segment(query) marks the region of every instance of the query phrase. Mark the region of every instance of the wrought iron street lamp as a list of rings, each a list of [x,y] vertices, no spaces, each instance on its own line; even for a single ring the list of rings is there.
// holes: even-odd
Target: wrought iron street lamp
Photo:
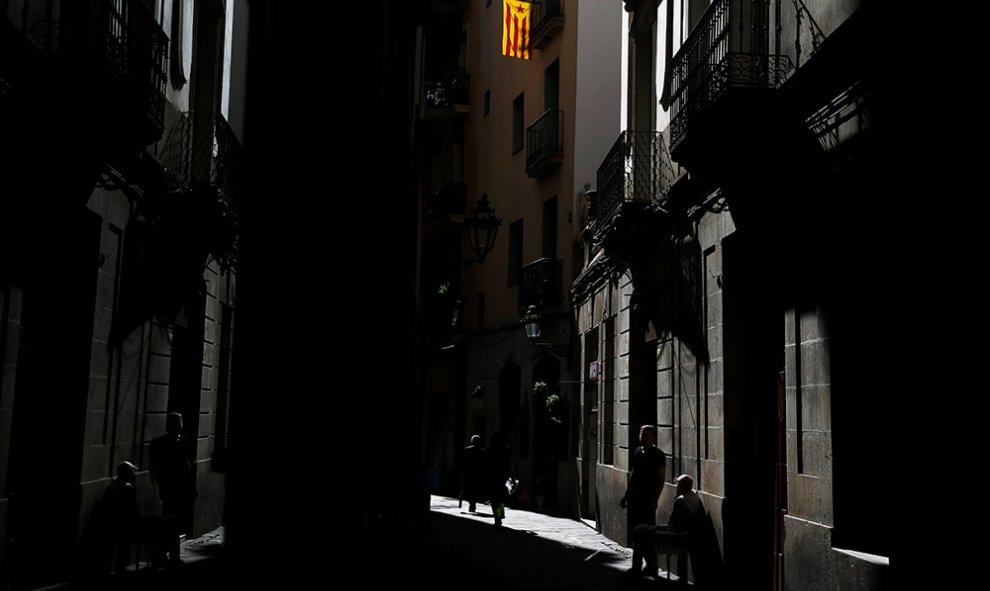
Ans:
[[[539,339],[542,334],[542,317],[537,310],[537,305],[529,305],[526,312],[521,318],[521,322],[524,328],[526,335],[533,345],[542,349],[547,350],[556,355],[570,357],[571,353],[571,345],[567,343],[556,343],[540,342]]]
[[[493,249],[498,230],[503,220],[495,216],[495,209],[491,207],[488,201],[487,194],[483,194],[477,205],[466,218],[465,223],[468,229],[468,235],[472,250],[476,254],[478,264],[482,263],[489,252]]]
[[[542,319],[540,315],[536,310],[536,305],[530,305],[527,310],[526,314],[522,317],[522,321],[526,335],[533,344],[537,344],[537,340],[541,335],[541,328],[540,323]]]

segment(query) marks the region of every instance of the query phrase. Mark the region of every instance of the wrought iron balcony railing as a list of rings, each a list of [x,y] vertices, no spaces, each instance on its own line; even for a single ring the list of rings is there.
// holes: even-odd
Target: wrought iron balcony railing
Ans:
[[[161,27],[143,2],[130,0],[127,4],[129,8],[126,15],[129,23],[128,50],[128,58],[129,82],[141,97],[145,98],[148,114],[162,127],[164,123],[166,74],[167,70],[168,39]]]
[[[185,112],[169,131],[161,157],[161,163],[174,186],[174,191],[186,197],[186,202],[194,204],[184,214],[202,218],[194,227],[201,228],[202,235],[189,237],[190,240],[200,239],[205,243],[212,257],[225,269],[237,263],[239,178],[241,173],[241,145],[221,114]]]
[[[563,150],[563,112],[559,110],[546,110],[536,121],[527,128],[526,157],[526,166],[527,174],[532,177],[539,177],[544,175],[562,162]]]
[[[33,24],[29,31],[37,47],[45,54],[84,63],[87,68],[103,68],[121,83],[125,91],[141,102],[146,113],[160,133],[164,122],[168,38],[142,0],[100,0],[70,5],[69,9],[63,7],[63,18],[59,20],[42,19]]]
[[[598,190],[593,210],[595,224],[600,229],[619,212],[623,204],[635,202],[646,204],[656,203],[662,207],[666,201],[668,192],[675,179],[672,164],[661,132],[624,131],[620,135],[597,171]]]
[[[564,27],[564,12],[563,8],[564,0],[537,0],[533,5],[533,24],[531,36],[533,47],[540,48]]]
[[[241,146],[224,117],[215,113],[185,112],[169,131],[161,161],[167,172],[179,182],[193,188],[214,187],[222,193],[236,213],[236,200],[239,190],[239,176],[241,172]]]
[[[470,77],[466,74],[459,75],[439,80],[427,80],[425,84],[425,100],[427,108],[436,109],[451,109],[458,105],[469,105],[469,87]]]
[[[768,54],[769,1],[761,0],[717,0],[711,4],[699,23],[672,60],[670,147],[675,148],[683,139],[693,118],[709,108],[730,88],[774,88],[780,85],[792,67],[788,56]]]
[[[520,312],[526,310],[531,304],[543,310],[560,303],[562,296],[562,260],[553,258],[541,258],[522,267],[518,295],[518,305]]]

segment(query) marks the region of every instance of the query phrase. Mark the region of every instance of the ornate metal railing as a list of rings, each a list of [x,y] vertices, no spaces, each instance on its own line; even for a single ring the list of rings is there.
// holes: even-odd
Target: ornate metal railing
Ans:
[[[466,73],[439,80],[426,80],[425,85],[425,100],[427,108],[444,109],[451,108],[455,105],[469,105],[469,87],[470,77]]]
[[[692,118],[715,103],[726,90],[733,87],[774,88],[780,85],[792,67],[789,56],[768,54],[769,1],[761,0],[716,0],[709,7],[702,19],[672,60],[671,99],[671,145],[675,146],[682,140]]]
[[[535,47],[541,47],[545,41],[553,37],[564,25],[564,19],[563,0],[539,0],[532,3],[532,42]]]
[[[559,110],[546,110],[538,119],[527,128],[526,156],[527,170],[531,168],[550,156],[563,154],[563,112]]]
[[[186,112],[182,114],[167,136],[161,159],[162,165],[171,176],[179,182],[194,188],[213,185],[230,201],[229,205],[236,212],[236,197],[239,192],[239,178],[241,170],[241,146],[223,116],[215,113]]]
[[[127,39],[128,68],[129,72],[128,80],[145,102],[148,113],[160,126],[164,123],[165,101],[165,91],[167,75],[168,38],[152,14],[142,1],[129,1],[127,13],[130,33]]]
[[[602,226],[597,220],[609,220],[615,216],[624,203],[634,202],[664,204],[674,179],[673,168],[661,132],[623,131],[603,161],[597,172],[598,190],[593,213],[598,227]]]
[[[191,198],[196,205],[183,215],[202,216],[195,227],[202,228],[203,234],[189,239],[199,239],[205,242],[213,259],[217,260],[222,268],[228,268],[236,264],[238,248],[239,182],[241,171],[241,146],[223,116],[219,114],[184,112],[168,133],[161,156],[161,162],[174,187],[173,191]]]
[[[148,114],[161,128],[164,120],[168,38],[142,0],[102,0],[94,4],[96,10],[89,14],[82,6],[64,20],[39,20],[30,27],[30,35],[41,52],[48,55],[102,65],[143,103]]]
[[[522,267],[518,295],[518,307],[520,311],[525,310],[530,304],[542,309],[560,303],[562,294],[562,260],[553,258],[541,258]]]

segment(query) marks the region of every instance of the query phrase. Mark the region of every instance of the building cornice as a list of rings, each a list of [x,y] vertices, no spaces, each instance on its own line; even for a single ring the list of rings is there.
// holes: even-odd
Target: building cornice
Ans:
[[[611,279],[614,275],[622,271],[602,250],[574,280],[570,290],[572,302],[577,306],[589,297],[591,293]]]

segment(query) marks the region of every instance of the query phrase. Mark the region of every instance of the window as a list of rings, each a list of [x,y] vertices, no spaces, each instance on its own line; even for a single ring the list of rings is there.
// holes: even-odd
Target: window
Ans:
[[[558,200],[556,195],[545,202],[543,206],[543,232],[542,236],[543,242],[542,256],[546,258],[556,259],[557,255],[557,232]]]
[[[513,102],[513,116],[512,139],[512,153],[514,154],[522,150],[524,143],[524,94],[520,94]]]
[[[615,397],[614,393],[615,381],[615,350],[614,346],[615,336],[615,320],[613,316],[605,320],[604,333],[604,357],[601,362],[601,367],[599,371],[599,378],[602,384],[601,392],[603,396],[600,415],[602,419],[601,437],[603,447],[602,464],[614,464],[615,438]]]
[[[519,282],[519,277],[522,265],[523,247],[523,220],[521,219],[512,223],[509,228],[509,239],[507,263],[508,265],[507,273],[508,285],[515,285]]]
[[[557,110],[559,107],[559,59],[553,62],[545,71],[544,82],[544,110]]]
[[[468,72],[470,62],[468,48],[469,47],[468,40],[468,25],[466,22],[462,28],[460,41],[459,56],[459,68],[464,72]]]
[[[703,15],[709,7],[710,1],[708,0],[689,0],[688,9],[688,32],[692,31],[694,28],[700,21]]]
[[[229,304],[221,302],[220,335],[218,368],[216,413],[214,419],[214,468],[218,471],[224,471],[226,467],[226,456],[229,413],[229,402],[231,367],[231,354],[233,319],[233,310]]]

